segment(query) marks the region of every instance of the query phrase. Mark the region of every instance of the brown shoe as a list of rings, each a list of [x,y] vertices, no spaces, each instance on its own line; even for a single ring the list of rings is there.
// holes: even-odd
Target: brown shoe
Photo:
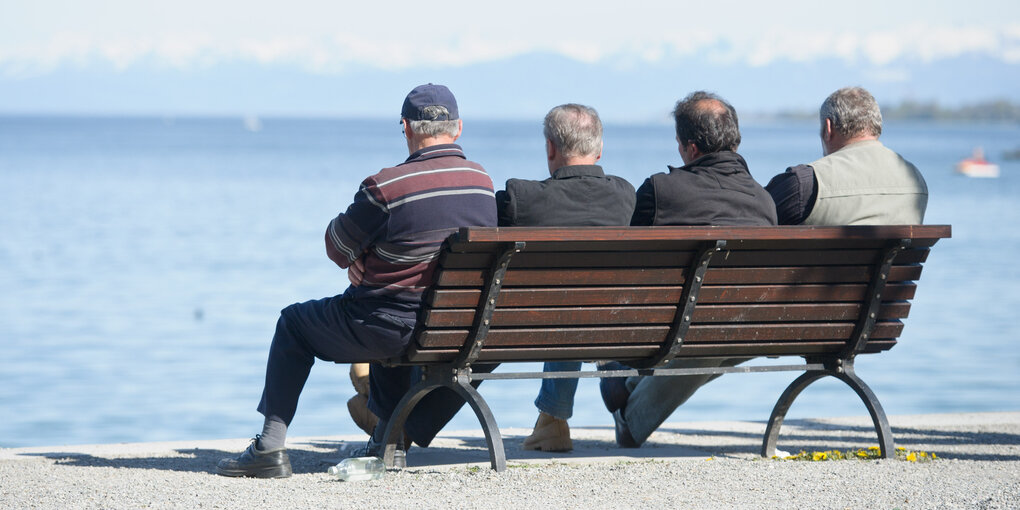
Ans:
[[[370,364],[366,363],[352,363],[350,369],[350,376],[352,384],[357,394],[367,396],[370,390],[369,376],[370,370]]]
[[[534,450],[552,452],[567,452],[573,450],[569,427],[566,420],[556,418],[545,413],[540,413],[532,434],[523,441],[522,448],[526,450]]]
[[[362,430],[371,435],[379,420],[368,408],[367,403],[369,398],[365,395],[359,394],[351,398],[347,403],[348,410],[353,420]]]

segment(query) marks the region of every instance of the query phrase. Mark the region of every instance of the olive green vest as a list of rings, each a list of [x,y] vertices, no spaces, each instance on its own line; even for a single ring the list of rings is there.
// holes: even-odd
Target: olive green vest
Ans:
[[[806,225],[872,225],[921,224],[928,200],[928,190],[924,179],[915,166],[876,140],[870,140],[850,144],[833,153],[810,164],[813,168],[818,186],[817,197],[810,215],[802,222]]]

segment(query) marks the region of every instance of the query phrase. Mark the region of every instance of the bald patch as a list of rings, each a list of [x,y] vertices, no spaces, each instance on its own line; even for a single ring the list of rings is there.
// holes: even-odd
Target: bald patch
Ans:
[[[726,114],[728,111],[726,107],[721,101],[714,99],[703,99],[696,102],[694,106],[698,111],[709,112],[718,115]]]

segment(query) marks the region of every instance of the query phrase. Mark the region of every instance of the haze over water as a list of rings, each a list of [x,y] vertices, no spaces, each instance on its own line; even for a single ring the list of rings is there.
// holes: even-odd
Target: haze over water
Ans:
[[[0,447],[252,436],[262,422],[255,408],[261,393],[266,356],[279,309],[293,302],[341,293],[348,284],[346,275],[324,256],[322,233],[328,221],[347,206],[362,178],[407,156],[396,120],[263,119],[258,131],[236,118],[76,118],[0,117]],[[900,344],[884,355],[861,357],[857,369],[891,414],[1020,409],[1020,350],[1016,345],[1015,311],[1020,305],[1015,257],[1020,250],[1020,162],[1001,161],[1001,153],[1020,148],[1020,127],[1013,125],[947,125],[887,123],[882,141],[915,163],[926,176],[931,195],[925,223],[953,224],[953,239],[939,241],[929,257]],[[467,121],[461,143],[470,158],[486,166],[498,189],[510,177],[541,179],[547,175],[540,123]],[[794,373],[729,375],[707,386],[674,414],[670,421],[764,419]],[[607,125],[603,166],[634,184],[680,161],[670,125]],[[761,184],[790,165],[818,159],[821,150],[814,122],[744,124],[741,151]],[[290,435],[358,433],[343,404],[352,394],[345,365],[318,362],[304,391]],[[539,380],[487,382],[481,388],[501,427],[531,427],[537,412],[532,404]],[[800,396],[790,414],[792,418],[867,414],[850,389],[831,380],[813,385]],[[572,426],[611,425],[593,380],[582,380]],[[953,174],[952,166],[979,144],[1002,169],[1000,179],[971,179]],[[449,427],[454,430],[478,427],[473,415],[462,412]]]

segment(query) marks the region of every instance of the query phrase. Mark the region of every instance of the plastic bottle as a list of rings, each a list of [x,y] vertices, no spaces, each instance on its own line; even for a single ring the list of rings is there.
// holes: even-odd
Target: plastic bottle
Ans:
[[[327,472],[342,481],[356,481],[373,480],[381,478],[384,474],[386,470],[382,460],[377,457],[359,457],[345,459],[336,465],[328,468]]]

